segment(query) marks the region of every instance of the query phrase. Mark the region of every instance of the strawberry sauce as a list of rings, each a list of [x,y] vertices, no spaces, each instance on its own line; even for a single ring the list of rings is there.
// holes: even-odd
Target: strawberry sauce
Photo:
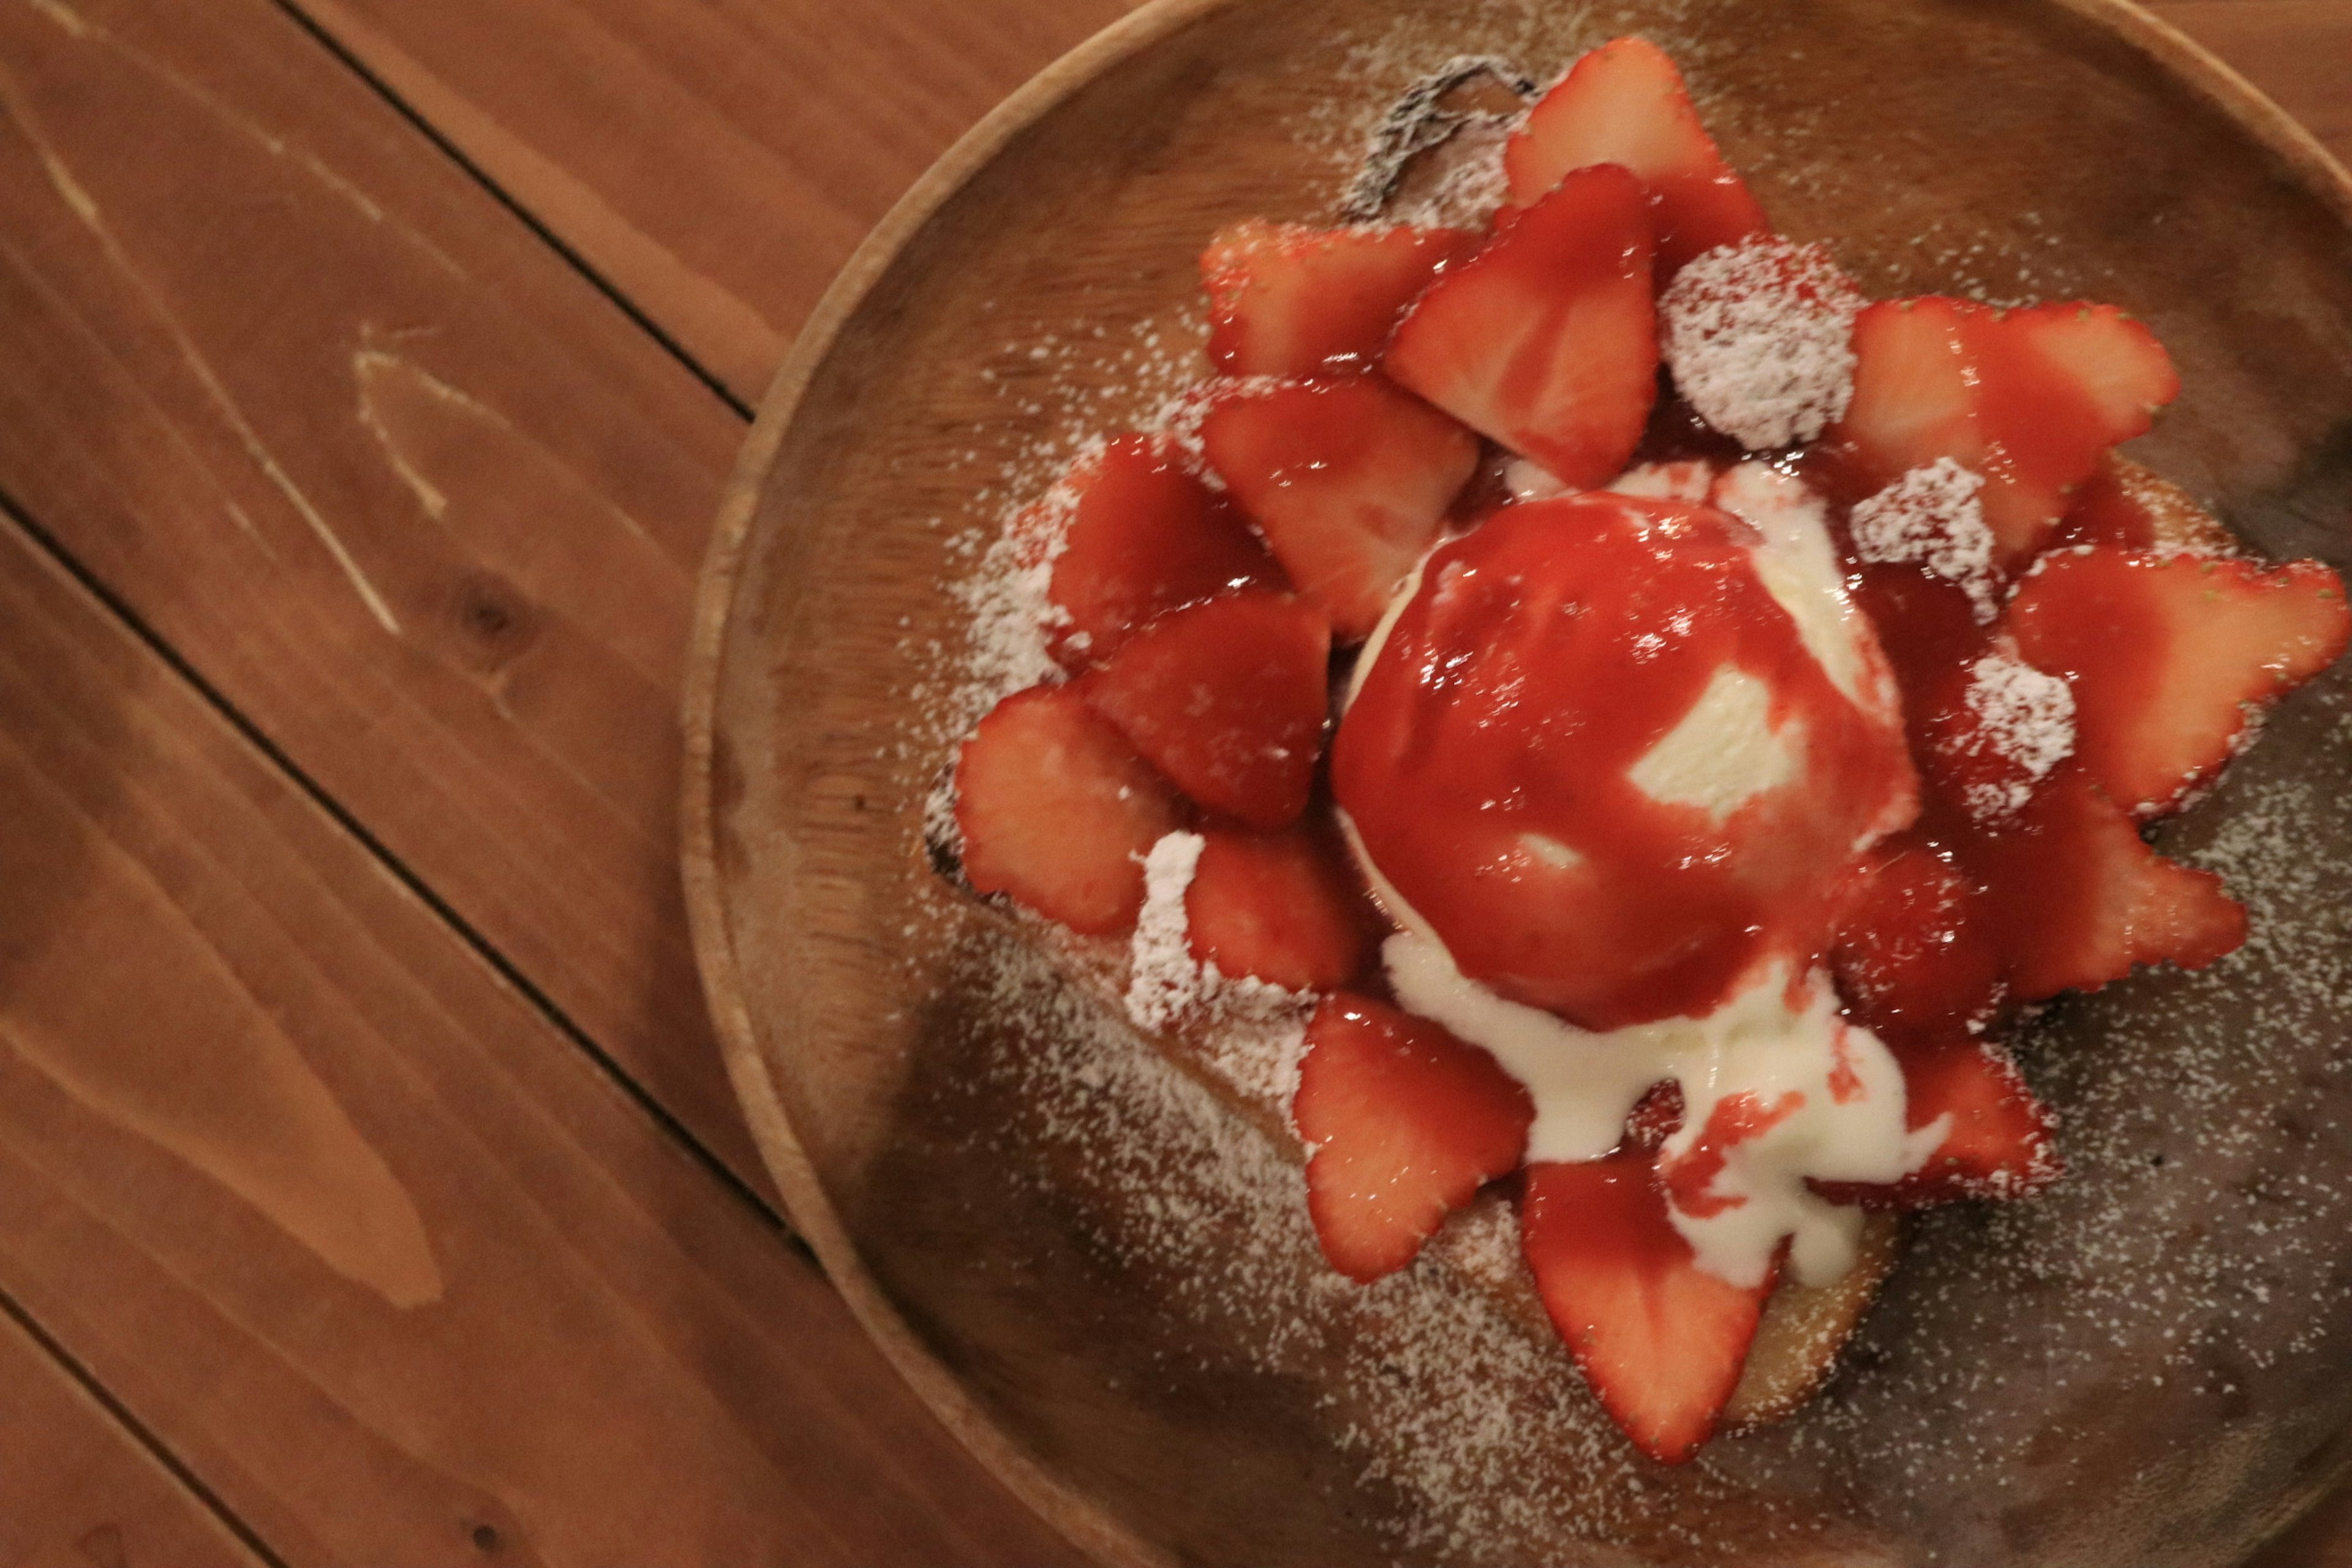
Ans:
[[[1758,574],[1751,531],[1711,507],[1593,494],[1515,506],[1430,556],[1416,591],[1373,656],[1333,748],[1332,787],[1373,865],[1451,951],[1465,976],[1594,1031],[1711,1012],[1765,959],[1784,958],[1800,975],[1827,946],[1836,900],[1859,846],[1907,801],[1913,784],[1901,733],[1840,693]],[[1706,776],[1660,789],[1656,763],[1670,750]],[[1716,748],[1742,748],[1733,766],[1706,773]],[[1676,731],[1698,706],[1727,710],[1701,715],[1702,733]],[[1762,710],[1739,722],[1740,693]]]

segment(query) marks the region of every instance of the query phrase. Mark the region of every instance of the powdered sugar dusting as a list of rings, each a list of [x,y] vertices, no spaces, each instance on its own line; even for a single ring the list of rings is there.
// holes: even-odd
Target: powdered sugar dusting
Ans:
[[[1850,523],[1857,553],[1866,563],[1911,563],[1957,584],[1968,593],[1977,622],[1989,625],[1999,614],[2000,604],[1994,562],[1994,540],[1980,506],[1983,477],[1948,457],[1908,470],[1891,485],[1854,506]]]
[[[1145,860],[1146,900],[1131,941],[1129,977],[1124,1002],[1130,1020],[1140,1029],[1158,1033],[1182,1025],[1197,1036],[1202,1059],[1243,1097],[1287,1112],[1304,1049],[1304,1024],[1315,998],[1254,977],[1223,975],[1214,963],[1196,960],[1191,949],[1186,900],[1206,840],[1199,834],[1174,831],[1157,840]]]
[[[1686,263],[1658,300],[1662,353],[1680,393],[1706,423],[1758,451],[1814,438],[1843,414],[1852,395],[1856,360],[1851,345],[1853,322],[1867,300],[1821,245],[1802,246],[1769,235],[1716,248]]]
[[[1632,1562],[1600,1542],[1704,1541],[1651,1496],[1661,1477],[1616,1432],[1549,1331],[1521,1320],[1471,1276],[1518,1268],[1508,1205],[1479,1205],[1458,1237],[1449,1224],[1422,1262],[1367,1288],[1331,1272],[1312,1233],[1298,1162],[1056,973],[1050,959],[1000,931],[978,939],[966,962],[985,1005],[974,1025],[995,1043],[983,1070],[1012,1088],[988,1102],[1017,1104],[1022,1119],[985,1157],[1017,1159],[1062,1204],[1087,1193],[1087,1242],[1127,1274],[1141,1316],[1195,1331],[1277,1385],[1307,1379],[1330,1441],[1355,1464],[1367,1499],[1401,1499],[1405,1505],[1380,1521],[1397,1549],[1468,1563],[1555,1562],[1593,1566]],[[1670,1478],[1676,1491],[1734,1505],[1736,1495],[1700,1463]]]
[[[1185,900],[1206,840],[1196,833],[1171,832],[1159,838],[1145,859],[1146,897],[1131,942],[1130,977],[1126,997],[1127,1013],[1139,1028],[1160,1031],[1199,1002],[1201,970],[1190,950]]]
[[[2000,783],[1972,785],[1963,804],[1979,822],[1991,822],[2023,808],[2036,784],[2074,751],[2075,702],[2070,687],[2063,679],[2040,670],[2008,654],[1998,650],[1979,659],[1972,668],[1965,702],[1979,721],[1979,736],[2019,770]]]

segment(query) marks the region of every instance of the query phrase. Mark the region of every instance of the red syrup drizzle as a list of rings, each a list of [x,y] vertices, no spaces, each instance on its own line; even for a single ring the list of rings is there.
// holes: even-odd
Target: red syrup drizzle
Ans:
[[[1826,948],[1856,840],[1906,801],[1915,787],[1901,737],[1839,693],[1757,575],[1745,526],[1711,508],[1588,493],[1508,507],[1434,552],[1342,722],[1332,750],[1332,787],[1373,862],[1443,940],[1465,973],[1503,994],[1599,1030],[1715,1010],[1765,958],[1786,957],[1800,975]],[[1770,727],[1802,724],[1803,765],[1797,780],[1750,797],[1718,823],[1704,806],[1657,802],[1628,773],[1679,721],[1724,666],[1735,667],[1768,687]]]

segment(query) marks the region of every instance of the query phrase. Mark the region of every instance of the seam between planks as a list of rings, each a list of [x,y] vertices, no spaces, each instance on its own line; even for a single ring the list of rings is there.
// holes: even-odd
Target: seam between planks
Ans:
[[[269,1568],[291,1568],[290,1564],[235,1513],[154,1431],[110,1393],[81,1361],[43,1327],[12,1294],[0,1289],[0,1316],[16,1327],[133,1439],[140,1447],[203,1506],[237,1542]]]
[[[121,597],[87,568],[8,491],[0,489],[0,516],[4,516],[126,628],[273,767],[419,901],[504,982],[541,1015],[725,1191],[750,1208],[803,1262],[823,1274],[814,1253],[774,1208],[694,1135],[678,1118],[652,1096],[546,993],[268,736]]]
[[[756,412],[572,246],[404,98],[391,85],[302,8],[299,0],[272,0],[272,4],[309,37],[352,74],[593,287],[747,425],[753,419]]]

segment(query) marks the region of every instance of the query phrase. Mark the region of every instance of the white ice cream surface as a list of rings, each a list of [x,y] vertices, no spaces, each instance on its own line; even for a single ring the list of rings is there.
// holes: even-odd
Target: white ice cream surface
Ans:
[[[1722,664],[1678,722],[1628,770],[1627,777],[1654,801],[1705,808],[1719,826],[1749,799],[1798,780],[1804,769],[1805,726],[1792,718],[1775,729],[1771,723],[1772,689],[1766,681],[1735,665]]]
[[[1711,503],[1745,521],[1758,531],[1757,571],[1766,588],[1792,618],[1806,647],[1843,694],[1865,712],[1899,722],[1899,694],[1866,616],[1845,591],[1844,574],[1828,530],[1826,503],[1803,482],[1759,459],[1734,466],[1715,483]]]
[[[1536,1109],[1527,1159],[1575,1163],[1599,1158],[1618,1145],[1627,1115],[1653,1085],[1673,1079],[1683,1089],[1685,1121],[1660,1152],[1662,1169],[1692,1153],[1719,1101],[1746,1093],[1768,1107],[1797,1096],[1794,1110],[1759,1135],[1734,1143],[1707,1190],[1717,1212],[1697,1216],[1670,1204],[1669,1215],[1706,1270],[1744,1288],[1763,1283],[1786,1238],[1790,1269],[1802,1285],[1832,1284],[1853,1268],[1862,1214],[1813,1194],[1807,1180],[1889,1184],[1917,1169],[1941,1142],[1948,1118],[1907,1132],[1906,1092],[1899,1065],[1876,1036],[1839,1017],[1833,992],[1823,977],[1808,977],[1802,1008],[1790,1007],[1787,973],[1776,963],[1727,1004],[1702,1018],[1672,1018],[1600,1034],[1580,1029],[1552,1015],[1504,999],[1463,975],[1444,946],[1423,929],[1391,936],[1382,952],[1391,984],[1401,1005],[1488,1051],[1529,1092]]]

